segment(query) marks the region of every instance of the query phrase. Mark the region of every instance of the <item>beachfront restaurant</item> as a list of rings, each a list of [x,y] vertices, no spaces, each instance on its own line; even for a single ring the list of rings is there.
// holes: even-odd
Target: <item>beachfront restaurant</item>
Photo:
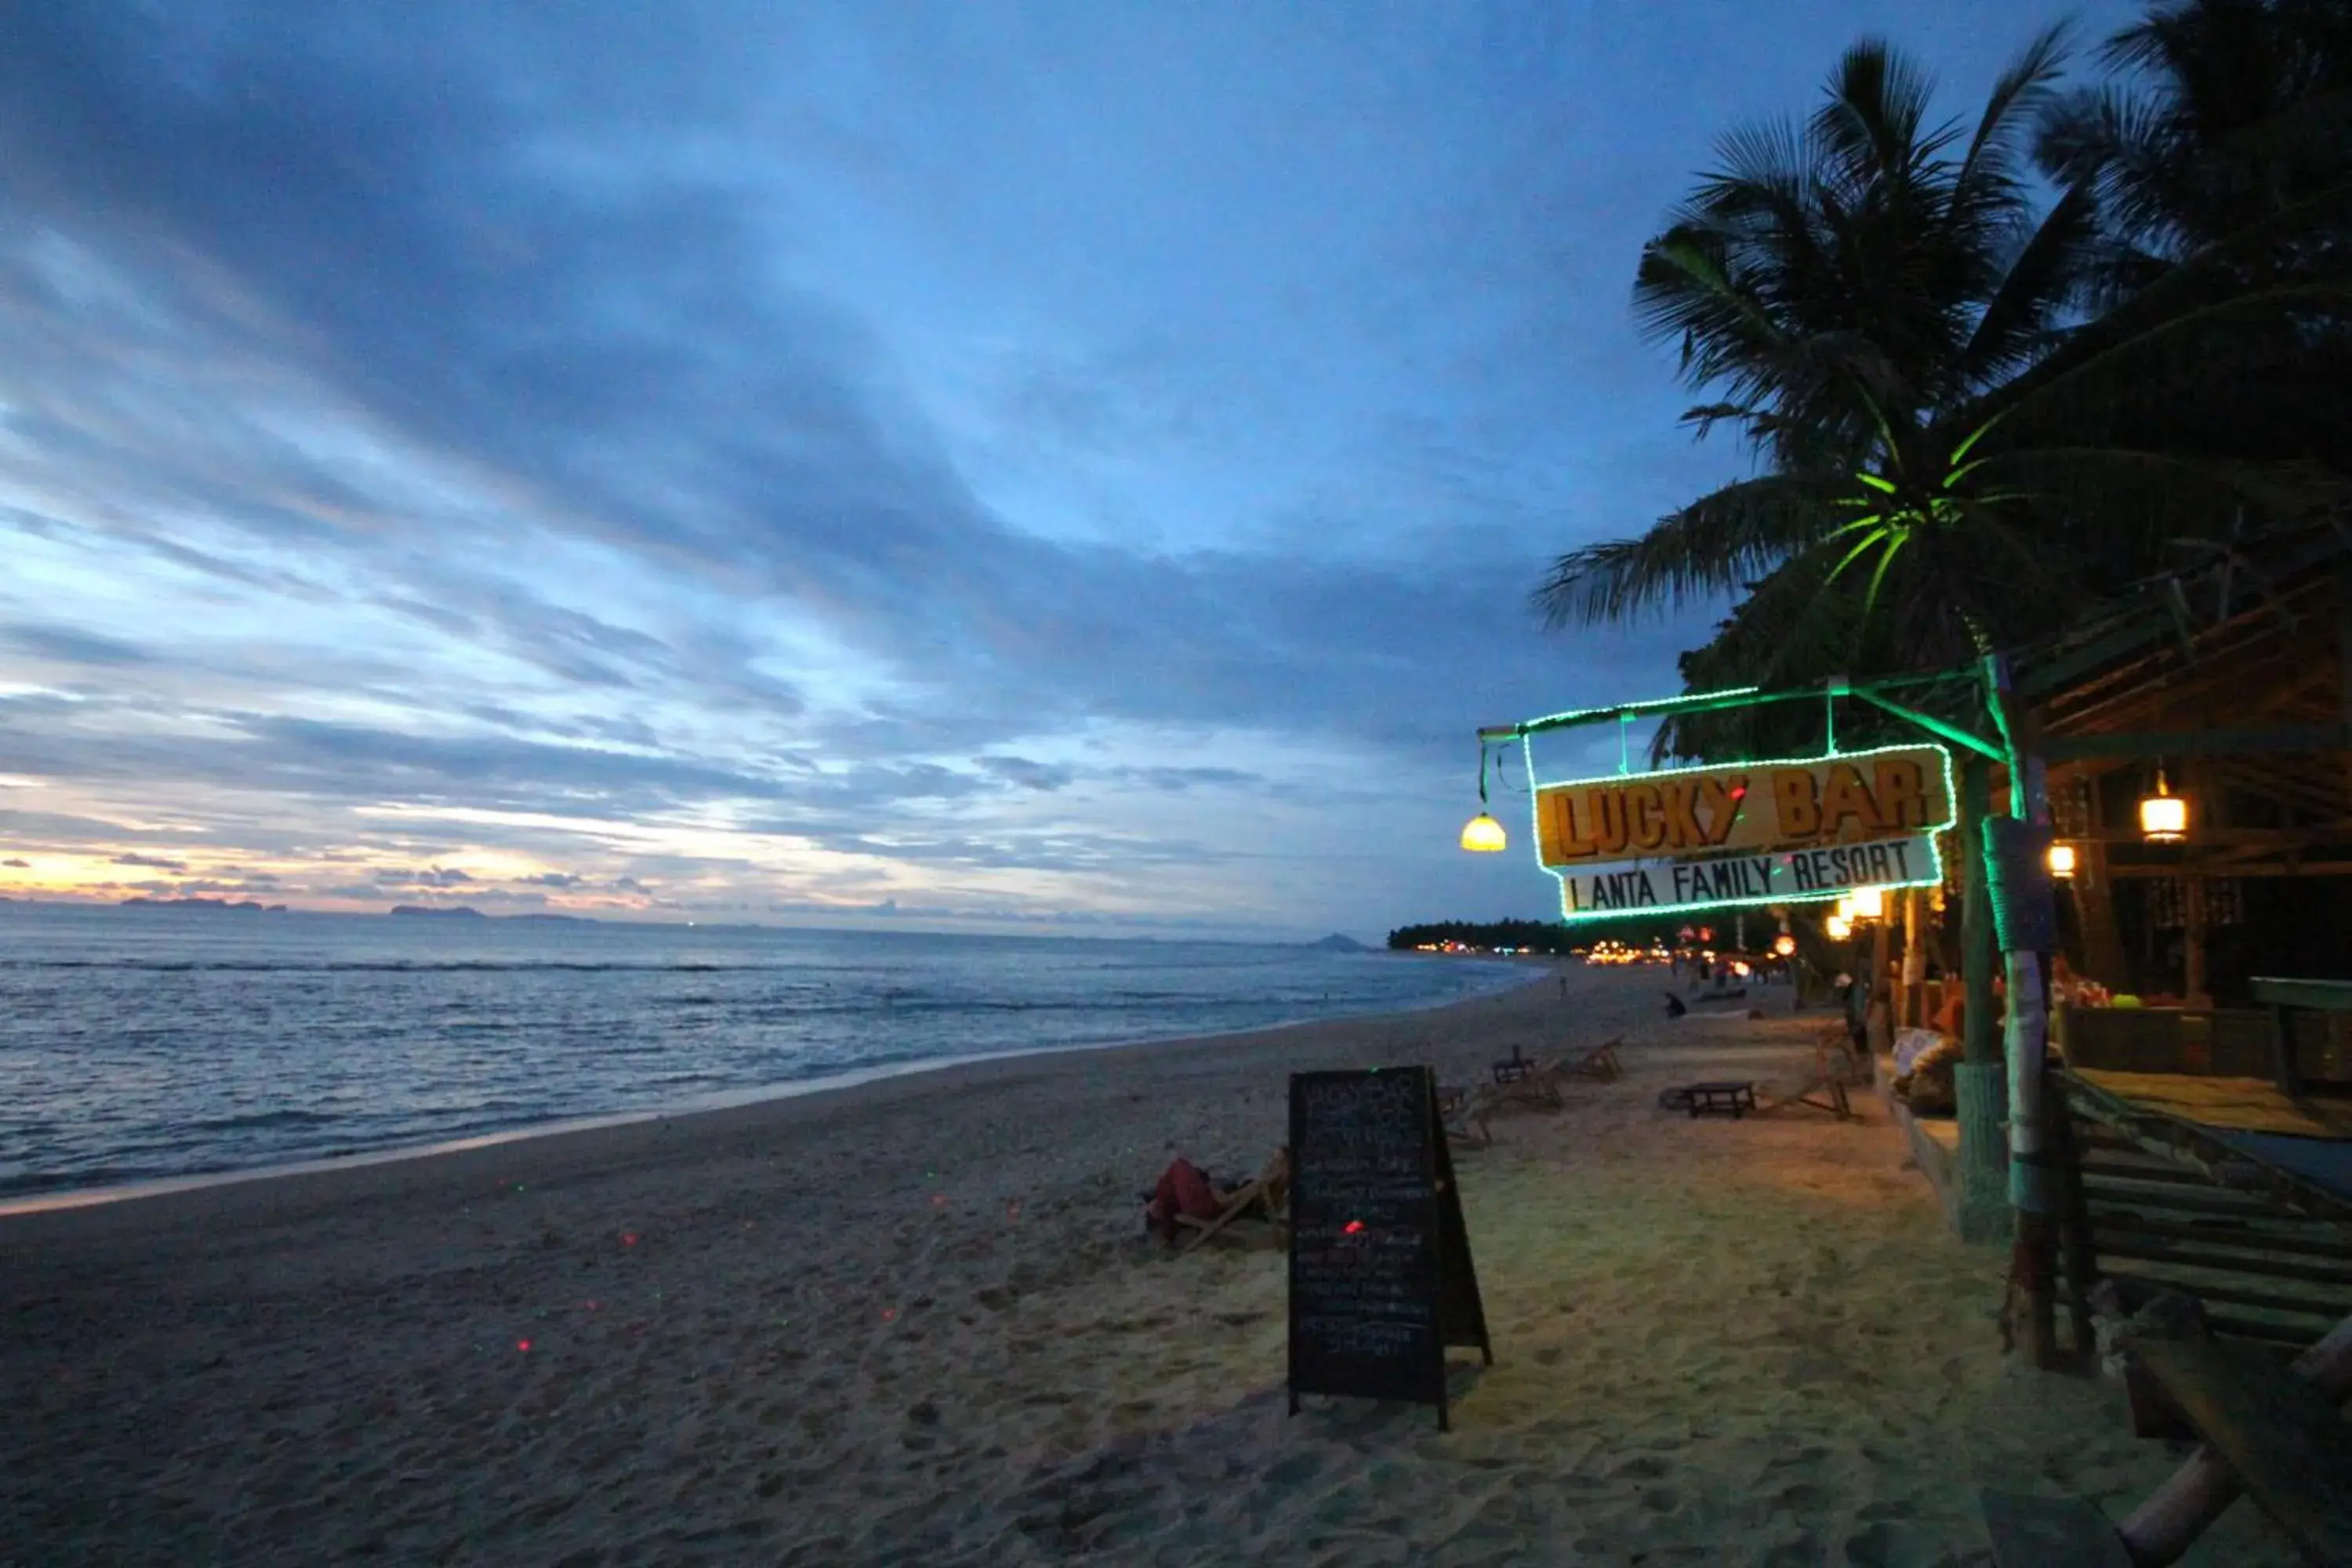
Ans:
[[[2170,1287],[2198,1298],[2216,1331],[2291,1345],[2307,1344],[2352,1311],[2352,549],[2331,529],[2252,562],[2237,560],[2149,584],[2064,640],[2018,660],[2014,677],[2047,769],[2063,951],[2051,1034],[2072,1148],[2080,1250],[2061,1266],[2144,1291]],[[1914,1144],[1960,1222],[1958,1131],[1948,1121],[1905,1113]],[[1927,1022],[1937,996],[1901,998],[1895,1022]],[[1990,797],[2006,799],[2006,776],[1990,767]]]

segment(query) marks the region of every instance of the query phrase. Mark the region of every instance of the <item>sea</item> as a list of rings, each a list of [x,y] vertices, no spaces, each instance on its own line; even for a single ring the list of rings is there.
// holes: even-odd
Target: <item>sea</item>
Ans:
[[[348,1157],[609,1116],[706,1107],[961,1059],[1246,1030],[1276,1024],[1430,1007],[1527,981],[1528,970],[1513,963],[1288,945],[118,907],[0,902],[0,1200]]]

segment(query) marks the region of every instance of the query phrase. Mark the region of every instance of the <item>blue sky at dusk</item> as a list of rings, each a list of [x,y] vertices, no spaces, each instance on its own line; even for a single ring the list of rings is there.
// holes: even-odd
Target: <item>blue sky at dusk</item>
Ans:
[[[1733,123],[1808,108],[1846,44],[1882,32],[1933,64],[1958,114],[2054,9],[2018,4],[90,4],[0,2],[0,891],[100,898],[204,892],[352,910],[437,900],[646,918],[1369,937],[1413,918],[1550,914],[1557,892],[1528,855],[1462,856],[1479,724],[1675,689],[1673,654],[1704,637],[1706,614],[1615,633],[1544,634],[1525,603],[1550,554],[1627,531],[1742,468],[1731,444],[1689,440],[1671,353],[1636,337],[1628,296],[1639,247]],[[2074,9],[2092,39],[2129,15],[2113,4]]]

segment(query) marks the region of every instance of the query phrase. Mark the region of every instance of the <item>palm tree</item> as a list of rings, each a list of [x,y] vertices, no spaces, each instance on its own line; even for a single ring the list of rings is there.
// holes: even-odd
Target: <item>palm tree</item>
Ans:
[[[2209,288],[2321,286],[2342,279],[2352,247],[2343,195],[2352,185],[2352,0],[2183,0],[2153,5],[2143,19],[2111,37],[2101,52],[2111,79],[2065,95],[2048,107],[2037,140],[2036,159],[2048,177],[2095,194],[2105,239],[2090,279],[2102,302],[2124,302],[2213,253],[2232,256],[2230,267],[2211,268]],[[2252,457],[2309,457],[2340,472],[2352,468],[2352,338],[2338,310],[2308,313],[2288,326],[2284,355],[2209,364],[2201,380],[2202,418],[2177,423],[2168,437]],[[2247,235],[2269,237],[2266,244],[2235,244]]]
[[[2034,153],[2043,170],[2096,214],[2096,238],[2070,249],[2075,301],[2112,312],[2044,335],[2042,356],[1981,402],[2006,410],[1994,449],[2014,471],[2039,468],[2042,500],[2074,506],[2037,537],[2042,562],[2003,584],[1990,628],[2000,641],[2052,630],[2081,598],[2160,563],[2147,554],[2305,512],[2352,470],[2352,342],[2342,289],[2352,237],[2352,0],[2192,0],[2160,6],[2109,40],[2101,54],[2126,79],[2054,95],[2043,81]],[[1760,680],[1786,684],[1960,657],[1948,626],[1870,620],[1860,587],[1822,551],[1785,550],[1753,580],[1731,584],[1748,595],[1709,643],[1683,658],[1690,689]],[[1661,730],[1657,752],[1694,757],[1803,749],[1820,735],[1817,710],[1779,708],[1692,716]],[[1632,606],[1655,580],[1623,545],[1564,556],[1540,599],[1554,621],[1574,616],[1604,589]],[[2133,529],[2128,510],[2185,470],[2199,479],[2176,498],[2205,513],[2182,519],[2183,506],[2148,508],[2142,515],[2167,527]],[[2125,526],[2102,532],[2081,523],[2122,511]],[[1693,574],[1691,587],[1718,587],[1723,574]]]
[[[2313,455],[2196,438],[2193,379],[2219,369],[2239,380],[2293,369],[2337,336],[2351,300],[2339,254],[2318,243],[2352,208],[2346,191],[2286,189],[2234,226],[2140,270],[2117,303],[2118,250],[2102,226],[2101,182],[2084,174],[2039,212],[2021,163],[2038,119],[2059,116],[2060,34],[2041,35],[2002,75],[1971,130],[1929,122],[1930,79],[1881,42],[1848,50],[1811,121],[1737,131],[1721,143],[1719,163],[1643,254],[1634,300],[1646,331],[1680,343],[1685,381],[1717,398],[1686,416],[1701,435],[1727,421],[1742,433],[1763,471],[1693,501],[1639,535],[1565,553],[1534,597],[1551,624],[1612,618],[1742,590],[1747,597],[1697,662],[1740,660],[1751,681],[1821,668],[1843,644],[1851,671],[1949,664],[2060,625],[2083,598],[2147,572],[2171,542],[2302,515],[2342,489]],[[2035,955],[2020,950],[2007,959],[2019,1047],[2010,1058],[2012,1134],[2021,1152],[2040,1147],[2041,979]],[[2049,1216],[2019,1211],[2012,1306],[2047,1358]],[[2012,791],[2026,816],[2033,780],[1998,686],[1987,703],[2010,748]]]
[[[2340,185],[2352,174],[2352,0],[2178,0],[2152,6],[2147,16],[2110,37],[2100,53],[2114,77],[2063,96],[2049,107],[2037,138],[2036,160],[2051,178],[2096,191],[2112,251],[2105,259],[2106,286],[2126,296],[2200,251]],[[2294,256],[2265,258],[2293,267]],[[2340,247],[2341,230],[2325,237]]]
[[[2040,36],[2002,75],[1972,128],[1929,122],[1930,79],[1882,42],[1849,49],[1810,121],[1735,131],[1667,230],[1644,249],[1634,300],[1646,332],[1679,343],[1685,381],[1717,397],[1685,416],[1702,436],[1722,422],[1740,430],[1762,470],[1671,512],[1643,534],[1564,553],[1534,596],[1551,625],[1614,618],[1748,590],[1745,622],[1771,627],[1758,679],[1825,653],[1824,627],[1846,634],[1847,669],[1946,665],[2056,626],[2086,595],[2145,574],[2172,538],[2211,532],[2218,520],[2302,515],[2326,489],[2306,461],[2259,460],[2145,441],[2149,405],[2227,344],[2240,364],[2279,362],[2313,309],[2345,306],[2343,277],[2245,282],[2246,234],[2200,248],[2106,317],[2086,321],[2108,253],[2096,187],[2078,183],[2039,213],[2021,163],[2040,116],[2055,109],[2063,51],[2056,31]]]

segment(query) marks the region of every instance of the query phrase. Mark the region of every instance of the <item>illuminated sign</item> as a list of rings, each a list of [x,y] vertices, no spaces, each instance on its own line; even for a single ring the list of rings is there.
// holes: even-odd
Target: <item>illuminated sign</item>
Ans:
[[[1561,881],[1563,915],[1569,919],[1734,905],[1790,903],[1838,898],[1860,887],[1933,886],[1943,877],[1937,834],[1955,820],[1948,756],[1940,747],[1915,745],[1800,760],[1690,768],[1535,785],[1534,810],[1538,860]]]

